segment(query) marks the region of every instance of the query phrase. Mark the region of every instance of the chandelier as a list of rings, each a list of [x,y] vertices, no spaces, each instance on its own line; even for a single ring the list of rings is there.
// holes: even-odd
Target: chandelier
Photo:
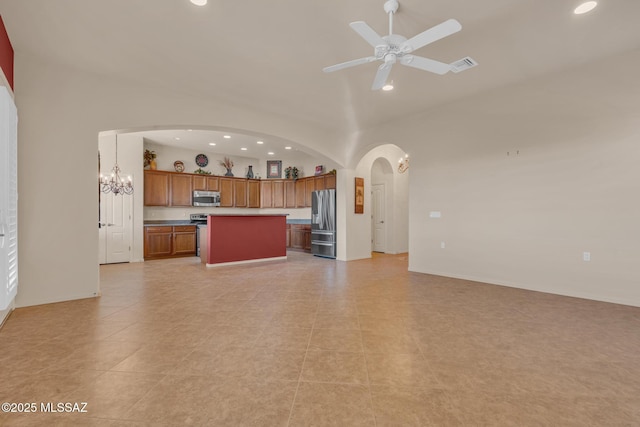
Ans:
[[[404,173],[408,170],[409,166],[409,158],[408,154],[405,154],[404,158],[400,158],[399,160],[398,171],[400,173]]]
[[[107,193],[111,192],[115,195],[122,194],[132,195],[133,191],[132,179],[129,175],[126,180],[120,177],[121,170],[118,165],[118,158],[117,151],[118,147],[117,138],[116,134],[115,153],[115,163],[110,177],[100,175],[100,188],[103,193]]]

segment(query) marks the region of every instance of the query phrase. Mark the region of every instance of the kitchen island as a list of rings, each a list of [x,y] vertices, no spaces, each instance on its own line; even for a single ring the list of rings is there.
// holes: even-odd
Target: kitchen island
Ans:
[[[286,214],[210,214],[207,219],[207,227],[202,229],[201,252],[201,260],[209,267],[213,267],[263,261],[280,260],[286,260]]]

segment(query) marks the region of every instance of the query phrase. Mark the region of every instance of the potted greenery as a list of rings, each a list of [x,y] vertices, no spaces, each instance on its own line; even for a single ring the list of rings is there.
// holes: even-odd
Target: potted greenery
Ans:
[[[151,170],[155,170],[157,168],[156,159],[157,155],[154,151],[146,149],[145,150],[143,155],[144,163],[144,167],[145,167],[149,166]]]
[[[294,167],[290,166],[285,169],[285,178],[287,179],[291,179],[295,180],[298,179],[299,171],[297,167],[293,166]]]

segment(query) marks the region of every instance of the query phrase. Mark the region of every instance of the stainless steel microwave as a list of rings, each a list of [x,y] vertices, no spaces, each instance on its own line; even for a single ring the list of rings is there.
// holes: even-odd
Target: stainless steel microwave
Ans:
[[[220,192],[214,191],[203,191],[197,190],[193,192],[193,206],[206,206],[213,207],[220,206]]]

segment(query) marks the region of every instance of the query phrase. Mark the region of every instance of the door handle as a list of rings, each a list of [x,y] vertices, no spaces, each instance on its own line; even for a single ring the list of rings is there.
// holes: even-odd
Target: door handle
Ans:
[[[380,221],[380,223],[384,223],[384,219],[383,221]]]
[[[107,227],[110,226],[114,226],[117,224],[109,223],[108,222]]]

